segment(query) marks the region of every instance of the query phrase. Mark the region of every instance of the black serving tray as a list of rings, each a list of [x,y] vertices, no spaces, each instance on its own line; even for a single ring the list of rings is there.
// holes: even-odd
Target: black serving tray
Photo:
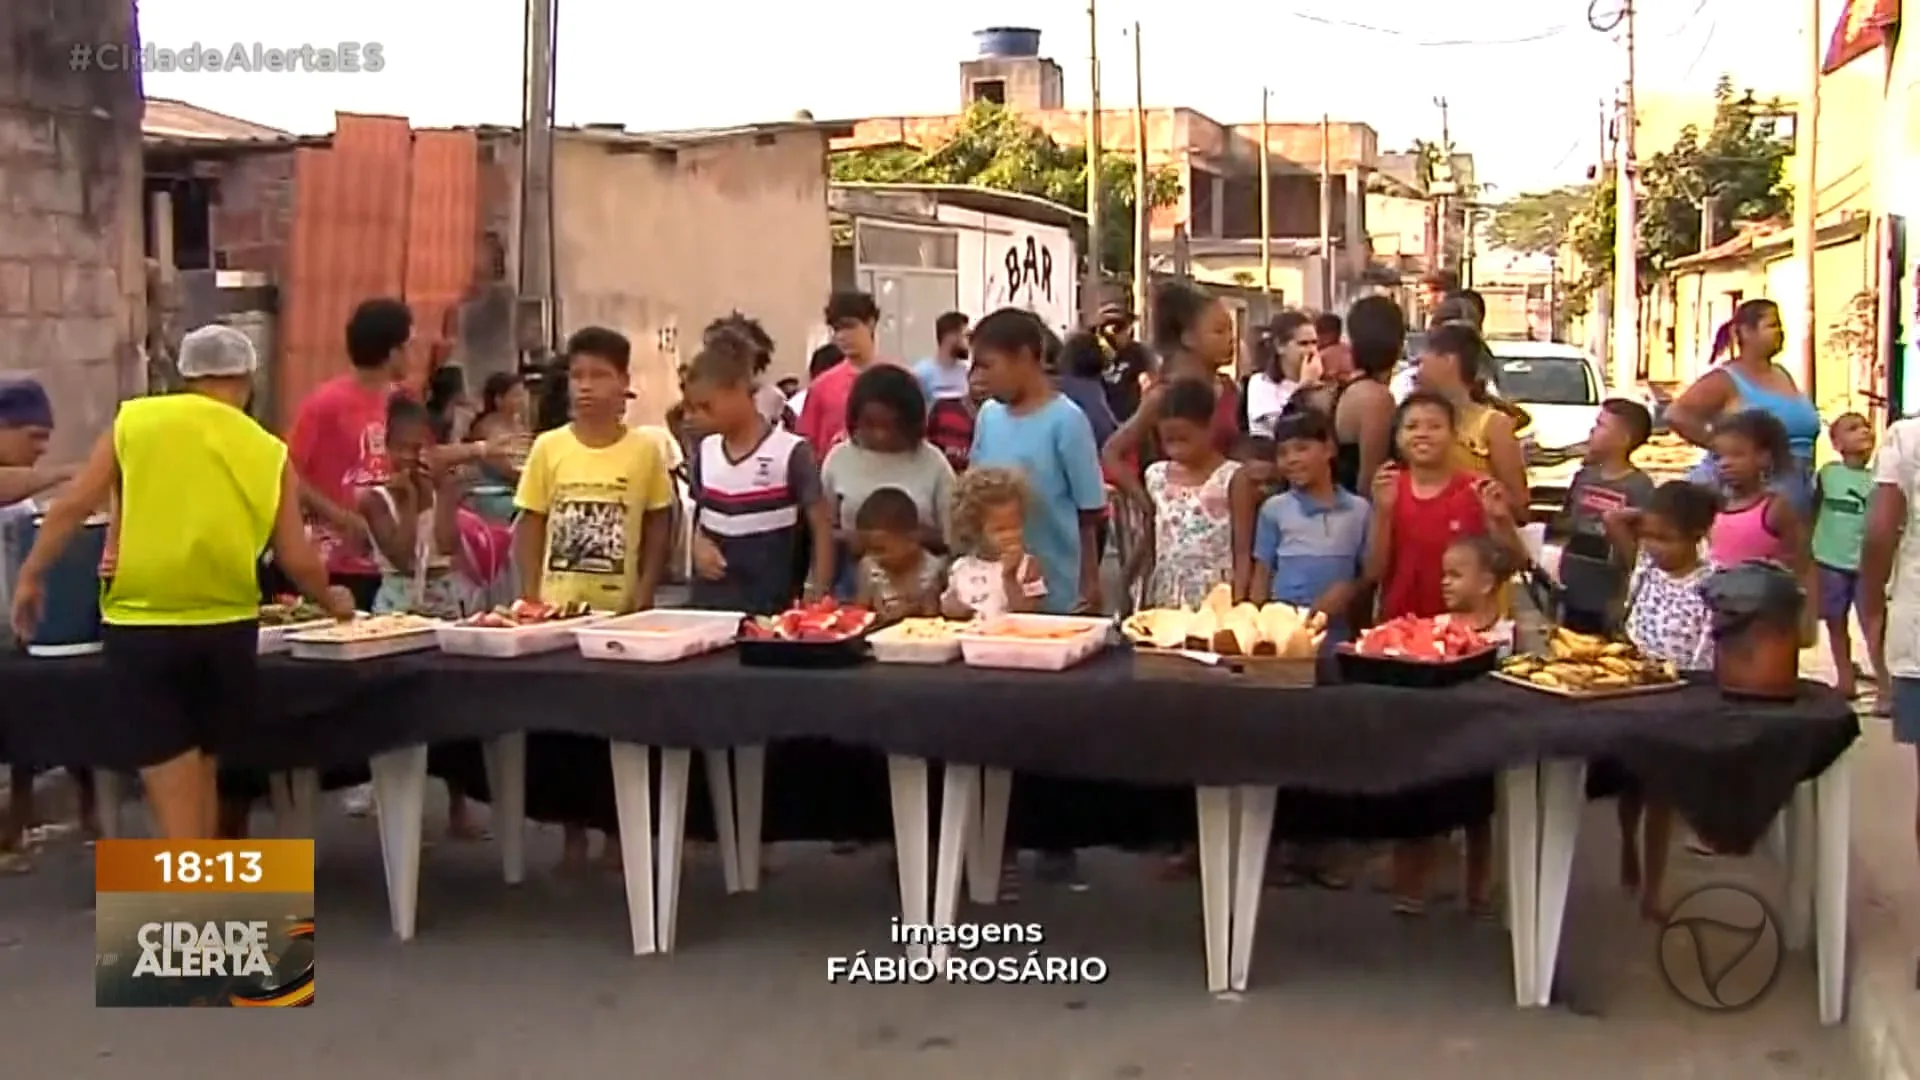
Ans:
[[[1442,662],[1368,656],[1356,652],[1352,645],[1342,644],[1336,648],[1335,656],[1342,682],[1420,689],[1444,688],[1460,684],[1490,673],[1498,667],[1499,651],[1497,646],[1490,646],[1480,652],[1452,661]]]
[[[735,642],[741,664],[745,666],[775,668],[834,669],[854,667],[866,662],[870,657],[870,650],[863,634],[851,638],[828,642],[809,642],[740,638]]]

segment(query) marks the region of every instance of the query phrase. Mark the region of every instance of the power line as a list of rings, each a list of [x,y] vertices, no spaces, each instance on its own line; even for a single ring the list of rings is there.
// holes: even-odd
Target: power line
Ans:
[[[1544,41],[1567,33],[1573,28],[1566,25],[1554,26],[1521,36],[1498,39],[1453,39],[1425,40],[1408,38],[1404,31],[1349,20],[1333,18],[1299,11],[1290,11],[1283,13],[1297,19],[1322,25],[1390,36],[1400,39],[1403,44],[1427,48],[1480,47],[1520,45]]]
[[[1687,67],[1681,79],[1683,83],[1690,79],[1707,54],[1713,42],[1718,29],[1719,21],[1717,16],[1709,21],[1707,31],[1698,50]]]

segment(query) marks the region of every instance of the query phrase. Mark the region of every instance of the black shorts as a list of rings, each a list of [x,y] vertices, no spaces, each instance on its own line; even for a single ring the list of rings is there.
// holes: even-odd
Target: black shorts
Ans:
[[[216,749],[224,734],[250,722],[256,711],[258,625],[256,620],[200,626],[106,626],[103,630],[103,661],[115,702],[116,736],[131,764],[142,768],[167,761],[189,751]]]

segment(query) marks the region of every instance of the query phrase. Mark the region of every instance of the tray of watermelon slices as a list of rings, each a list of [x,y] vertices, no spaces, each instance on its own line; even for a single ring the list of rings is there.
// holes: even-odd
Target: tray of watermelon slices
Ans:
[[[737,642],[741,663],[746,666],[820,668],[852,667],[865,661],[870,654],[864,635],[875,619],[872,612],[858,606],[841,604],[828,597],[775,615],[752,617],[741,621]]]
[[[1343,682],[1427,689],[1456,685],[1492,672],[1498,663],[1499,643],[1460,620],[1444,615],[1430,618],[1402,616],[1365,630],[1357,641],[1337,647],[1336,659]]]

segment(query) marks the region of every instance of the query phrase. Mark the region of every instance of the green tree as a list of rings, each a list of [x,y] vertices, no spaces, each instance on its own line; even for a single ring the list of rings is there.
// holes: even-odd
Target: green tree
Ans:
[[[1723,76],[1715,88],[1715,116],[1706,131],[1687,125],[1672,147],[1641,162],[1637,230],[1641,289],[1650,289],[1672,262],[1733,237],[1736,222],[1777,219],[1790,213],[1792,196],[1784,180],[1785,160],[1793,152],[1792,140],[1779,135],[1771,121],[1785,111],[1778,101],[1756,103],[1751,94],[1737,95],[1729,78]],[[1614,240],[1615,181],[1610,175],[1592,186],[1589,203],[1570,229],[1569,240],[1588,270],[1584,288],[1602,287],[1610,280]],[[1703,235],[1704,210],[1710,201],[1714,208],[1712,235]]]
[[[1486,238],[1496,246],[1527,253],[1551,253],[1556,251],[1567,238],[1575,221],[1591,201],[1590,184],[1560,187],[1544,191],[1521,193],[1496,205],[1485,225]]]
[[[1088,163],[1085,147],[1059,144],[1042,129],[1003,107],[982,101],[972,106],[947,141],[929,148],[891,146],[838,152],[831,159],[833,180],[847,182],[967,184],[1037,196],[1078,211],[1086,209]],[[1126,276],[1132,272],[1135,193],[1134,166],[1130,155],[1103,154],[1101,161],[1102,259],[1106,271]],[[1179,182],[1170,169],[1154,169],[1147,181],[1152,206],[1171,205],[1180,195]]]

